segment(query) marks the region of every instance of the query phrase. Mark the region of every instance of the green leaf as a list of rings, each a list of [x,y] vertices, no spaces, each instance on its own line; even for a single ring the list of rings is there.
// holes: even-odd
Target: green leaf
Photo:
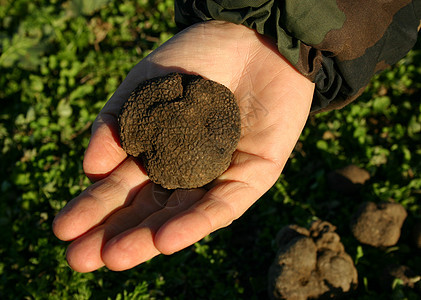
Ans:
[[[16,175],[14,179],[14,183],[19,186],[25,186],[29,184],[30,182],[30,174],[28,173],[20,173]]]
[[[408,126],[408,134],[410,137],[419,139],[419,137],[418,135],[421,131],[421,115],[415,116],[417,115],[413,115],[410,120]]]
[[[329,147],[328,142],[324,140],[319,140],[318,142],[317,140],[316,147],[321,150],[327,151]]]
[[[87,16],[91,15],[111,2],[111,0],[72,0],[72,8],[74,13],[79,16],[80,15],[87,15]]]
[[[71,116],[73,111],[71,106],[67,100],[63,99],[58,103],[57,110],[57,111],[60,117],[65,118],[67,118]]]
[[[82,98],[86,96],[91,94],[94,90],[94,86],[88,84],[84,84],[79,86],[73,91],[72,91],[69,97],[69,101],[71,101]]]
[[[375,99],[374,98],[373,107],[374,111],[378,113],[383,113],[387,110],[391,103],[391,101],[390,97],[384,96],[383,97],[379,97]]]
[[[364,256],[364,252],[362,247],[360,244],[357,248],[357,252],[355,258],[355,264],[357,265],[360,259]]]

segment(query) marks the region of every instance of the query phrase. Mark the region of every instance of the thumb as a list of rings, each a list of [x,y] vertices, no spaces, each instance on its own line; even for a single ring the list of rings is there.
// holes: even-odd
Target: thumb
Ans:
[[[84,156],[83,167],[85,173],[89,178],[90,180],[95,181],[102,179],[108,175],[119,165],[124,161],[127,156],[124,150],[121,148],[119,138],[117,126],[117,121],[115,116],[107,113],[100,113],[94,123],[92,129],[92,136]]]

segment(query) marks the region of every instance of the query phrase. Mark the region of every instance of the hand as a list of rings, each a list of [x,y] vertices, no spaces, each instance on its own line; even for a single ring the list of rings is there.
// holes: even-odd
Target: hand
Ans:
[[[68,248],[67,259],[73,269],[80,272],[91,272],[105,265],[112,270],[127,270],[161,253],[170,254],[180,250],[198,241],[213,231],[226,226],[239,217],[272,186],[279,176],[300,134],[307,119],[313,95],[313,84],[291,67],[278,52],[272,41],[243,26],[222,22],[212,21],[191,26],[177,35],[136,65],[102,110],[93,126],[92,137],[84,158],[84,171],[95,183],[70,202],[55,218],[53,226],[54,233],[59,239],[72,242]],[[150,182],[142,167],[133,158],[128,158],[119,143],[116,117],[122,104],[140,81],[176,71],[198,74],[206,78],[223,84],[233,91],[239,104],[242,118],[242,135],[228,170],[210,184],[209,189],[177,190],[171,193]]]

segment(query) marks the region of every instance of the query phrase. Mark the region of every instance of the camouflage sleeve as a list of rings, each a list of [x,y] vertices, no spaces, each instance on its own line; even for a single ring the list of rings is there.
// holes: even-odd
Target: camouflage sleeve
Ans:
[[[176,22],[182,28],[197,22],[209,20],[222,20],[244,25],[254,29],[261,34],[269,36],[276,40],[279,52],[301,73],[316,84],[311,111],[316,112],[340,108],[354,100],[361,94],[373,75],[398,61],[413,47],[417,40],[421,14],[421,0],[309,0],[305,1],[285,0],[175,0]]]

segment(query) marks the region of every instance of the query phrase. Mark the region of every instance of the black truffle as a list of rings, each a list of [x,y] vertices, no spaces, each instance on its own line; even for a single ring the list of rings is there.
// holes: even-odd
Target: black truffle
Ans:
[[[236,148],[240,137],[241,126],[239,108],[231,91],[223,85],[196,75],[191,75],[176,73],[172,73],[162,77],[157,77],[140,83],[122,106],[118,117],[121,145],[128,154],[139,158],[152,181],[168,189],[180,188],[184,189],[200,187],[210,182],[223,173],[230,165],[232,154]]]

